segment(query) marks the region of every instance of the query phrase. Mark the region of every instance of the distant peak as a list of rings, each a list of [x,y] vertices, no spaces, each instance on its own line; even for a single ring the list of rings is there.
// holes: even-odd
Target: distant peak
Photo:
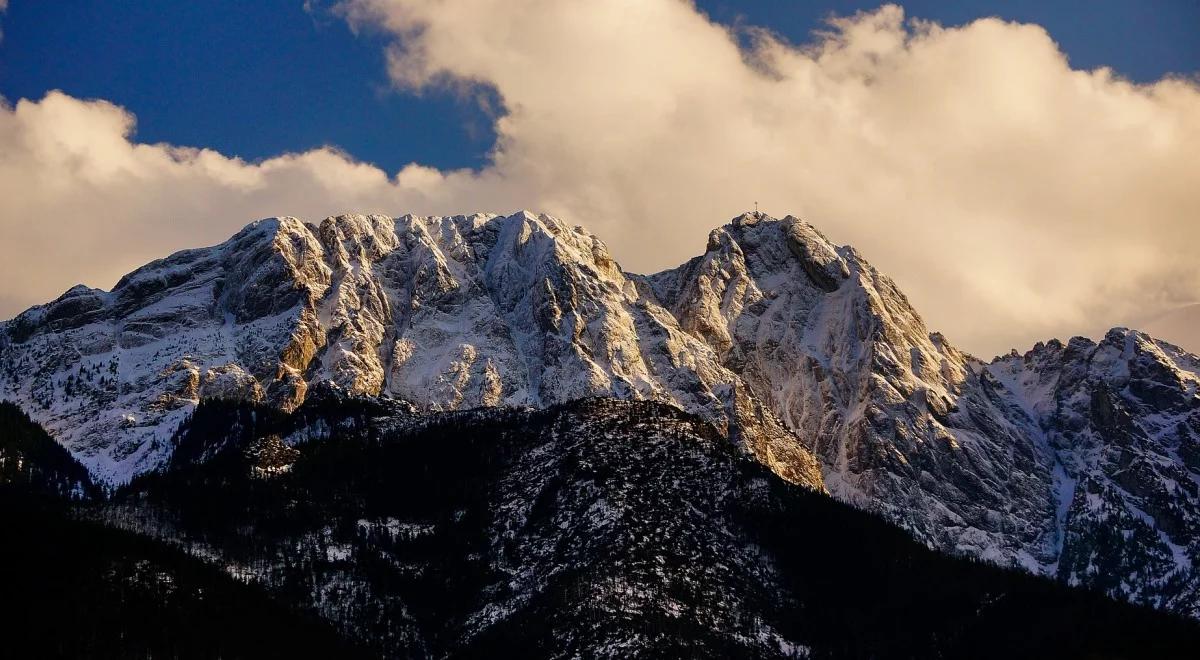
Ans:
[[[1122,340],[1131,335],[1141,335],[1141,333],[1122,326],[1118,326],[1110,329],[1105,335],[1105,339],[1114,340]]]
[[[97,289],[81,284],[76,284],[68,289],[61,297],[66,297],[84,294],[105,293],[101,290]]]
[[[232,239],[242,239],[259,236],[268,237],[273,236],[281,231],[288,232],[304,231],[307,227],[303,221],[293,216],[273,216],[253,221],[246,225],[234,235]]]

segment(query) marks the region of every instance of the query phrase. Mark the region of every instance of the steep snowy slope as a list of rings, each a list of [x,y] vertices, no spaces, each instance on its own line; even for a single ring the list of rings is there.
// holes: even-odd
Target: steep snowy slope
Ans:
[[[877,272],[854,249],[834,246],[810,225],[792,216],[781,220],[748,214],[711,233],[707,253],[679,268],[648,278],[657,296],[680,320],[681,326],[704,338],[720,352],[724,364],[747,381],[756,395],[774,409],[822,461],[829,490],[840,499],[880,511],[935,545],[1033,568],[1054,561],[1054,497],[1045,476],[1053,470],[1053,455],[1037,442],[1038,435],[1029,420],[1006,413],[1004,405],[979,387],[968,357],[928,330],[893,281]]]
[[[298,377],[314,347],[306,345],[303,330],[315,322],[305,310],[328,287],[329,271],[320,260],[321,248],[307,227],[297,220],[284,218],[255,222],[219,247],[184,251],[129,273],[109,292],[77,286],[49,304],[33,308],[4,324],[0,339],[0,396],[18,404],[102,480],[118,481],[161,464],[170,451],[166,441],[200,398],[269,399],[287,408],[303,396],[304,384]]]

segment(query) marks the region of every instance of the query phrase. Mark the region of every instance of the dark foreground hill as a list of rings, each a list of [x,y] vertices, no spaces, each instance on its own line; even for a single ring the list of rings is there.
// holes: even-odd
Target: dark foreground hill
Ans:
[[[496,409],[418,417],[381,399],[314,399],[291,415],[243,404],[203,404],[179,438],[168,470],[142,478],[110,499],[75,505],[75,519],[56,513],[68,505],[6,494],[7,541],[0,565],[7,600],[21,604],[22,615],[6,620],[5,637],[40,655],[145,657],[344,656],[352,643],[386,657],[476,657],[1145,658],[1195,657],[1200,628],[1194,623],[1016,572],[935,553],[885,521],[779,479],[696,417],[659,404],[590,399],[539,411]]]
[[[370,657],[336,635],[326,623],[270,598],[263,590],[238,582],[219,569],[160,543],[125,532],[67,518],[61,510],[30,499],[0,495],[0,520],[6,536],[0,547],[0,582],[7,612],[0,619],[4,658],[233,658]]]
[[[362,655],[350,642],[337,636],[326,622],[272,598],[258,588],[237,581],[221,569],[156,540],[78,519],[70,503],[98,496],[98,490],[89,483],[86,471],[15,407],[0,402],[0,584],[5,613],[0,616],[1,656],[11,658],[243,658],[328,656],[355,657]]]

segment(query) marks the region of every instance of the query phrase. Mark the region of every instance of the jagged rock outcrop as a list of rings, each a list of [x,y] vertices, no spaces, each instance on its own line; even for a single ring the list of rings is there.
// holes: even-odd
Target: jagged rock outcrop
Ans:
[[[1196,449],[1200,444],[1200,359],[1139,332],[1120,328],[1111,331],[1098,343],[1078,336],[1066,344],[1050,340],[1021,356],[1001,357],[982,369],[983,375],[1037,425],[1041,440],[1057,459],[1051,480],[1057,506],[1058,561],[1045,568],[1067,583],[1088,585],[1137,601],[1200,617],[1200,586],[1195,568],[1200,565],[1200,475]]]
[[[881,512],[937,546],[1033,567],[1054,560],[1047,536],[1053,533],[1052,493],[1041,475],[1052,470],[1052,456],[1036,447],[1025,420],[1012,420],[979,386],[968,357],[928,330],[899,289],[851,248],[834,246],[810,225],[792,216],[779,220],[748,214],[713,232],[707,253],[678,268],[648,278],[657,298],[679,318],[681,326],[706,339],[720,353],[723,364],[743,377],[758,398],[772,408],[822,462],[828,487],[838,498]]]
[[[297,220],[284,218],[255,222],[218,247],[183,251],[147,265],[123,277],[110,293],[76,286],[52,303],[30,309],[4,325],[0,338],[0,396],[18,403],[103,481],[119,481],[163,463],[169,452],[168,439],[202,395],[256,399],[264,392],[275,402],[295,397],[295,382],[288,379],[288,353],[303,336],[297,314],[327,288],[329,274],[313,256],[322,250],[307,227]]]

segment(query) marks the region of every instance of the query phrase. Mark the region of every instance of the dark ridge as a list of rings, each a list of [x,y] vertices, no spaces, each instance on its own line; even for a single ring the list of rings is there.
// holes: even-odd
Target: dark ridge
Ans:
[[[87,470],[64,448],[52,439],[41,426],[33,421],[15,404],[0,400],[0,493],[16,492],[54,498],[81,500],[96,496],[101,491],[93,483]]]
[[[172,439],[172,454],[165,471],[175,472],[215,461],[241,460],[238,456],[256,440],[272,435],[285,436],[316,423],[333,424],[346,429],[367,429],[373,418],[411,414],[412,408],[403,402],[383,400],[378,398],[346,395],[318,385],[297,410],[289,414],[269,405],[242,401],[206,400],[200,404]]]
[[[297,614],[256,587],[236,581],[218,569],[153,540],[69,518],[63,507],[35,498],[8,492],[0,494],[0,519],[5,535],[0,547],[0,579],[7,614],[0,616],[0,634],[5,658],[215,658],[364,657],[361,651],[337,636],[324,621]]]

